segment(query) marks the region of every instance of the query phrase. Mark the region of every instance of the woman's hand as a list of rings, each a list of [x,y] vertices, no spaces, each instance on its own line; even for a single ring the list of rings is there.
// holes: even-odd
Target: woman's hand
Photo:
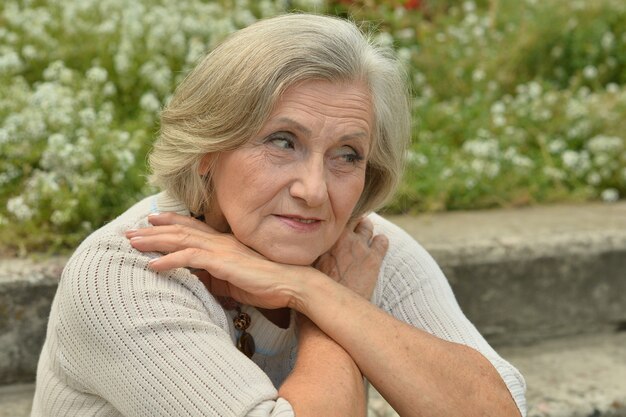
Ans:
[[[375,287],[382,262],[388,248],[388,239],[383,235],[373,236],[373,224],[368,218],[362,218],[348,224],[338,240],[333,247],[316,261],[315,266],[320,271],[369,300]]]
[[[198,273],[199,277],[212,294],[216,296],[229,296],[242,303],[270,309],[292,306],[294,291],[299,282],[296,278],[302,276],[308,270],[316,272],[311,268],[280,264],[270,261],[240,242],[232,235],[217,232],[205,223],[193,218],[172,213],[162,213],[149,216],[149,221],[154,227],[132,230],[125,232],[132,246],[141,251],[152,251],[166,253],[162,257],[152,260],[148,266],[155,271],[162,271],[183,267],[205,270],[208,274]]]

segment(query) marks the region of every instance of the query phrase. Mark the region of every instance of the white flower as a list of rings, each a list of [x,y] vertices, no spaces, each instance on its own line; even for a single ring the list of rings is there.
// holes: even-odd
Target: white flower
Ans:
[[[116,94],[117,90],[115,84],[111,82],[107,82],[104,86],[102,90],[103,95],[107,97],[110,97]]]
[[[469,140],[464,142],[462,149],[466,152],[476,157],[480,158],[497,157],[499,150],[498,142],[493,139],[475,139],[473,140]]]
[[[525,156],[517,154],[513,156],[511,160],[514,166],[521,168],[530,168],[534,166],[534,161],[529,158]]]
[[[21,59],[18,54],[14,51],[10,51],[0,55],[0,74],[9,74],[20,71],[24,65]]]
[[[57,60],[48,65],[48,67],[44,70],[43,74],[43,78],[48,81],[59,81],[65,84],[70,84],[73,79],[73,72],[65,66],[65,64],[61,61]]]
[[[408,162],[415,165],[420,167],[428,164],[428,159],[424,154],[415,152],[411,150],[408,150],[407,153],[406,158]]]
[[[553,58],[557,59],[561,57],[563,54],[563,50],[562,46],[558,45],[552,48],[550,54]]]
[[[591,65],[588,65],[584,67],[583,72],[583,76],[587,79],[593,79],[597,77],[598,73],[598,71],[596,67]]]
[[[194,37],[189,41],[188,47],[187,54],[185,58],[186,63],[191,64],[196,63],[204,54],[206,49],[204,44],[201,39]]]
[[[562,171],[554,167],[550,166],[546,166],[543,170],[544,173],[547,177],[552,178],[558,180],[562,180],[566,178],[566,174]]]
[[[592,153],[616,153],[621,151],[625,146],[623,138],[613,136],[597,135],[589,140],[586,145],[586,148]]]
[[[383,46],[389,47],[393,46],[394,42],[394,39],[392,35],[386,32],[381,32],[376,36],[377,43]]]
[[[476,4],[472,1],[465,1],[462,6],[465,13],[471,13],[475,11],[476,9]]]
[[[549,152],[553,154],[557,154],[564,150],[566,148],[566,144],[562,139],[558,138],[549,142],[548,147]]]
[[[106,82],[108,77],[108,73],[107,73],[106,69],[105,69],[101,67],[92,67],[87,71],[86,75],[88,80],[93,82],[99,84]]]
[[[413,75],[413,81],[416,86],[420,86],[426,83],[426,78],[423,73],[419,71],[415,71]]]
[[[50,221],[54,224],[58,226],[62,225],[68,222],[71,218],[71,212],[68,210],[54,210],[50,218]]]
[[[318,10],[319,8],[324,6],[324,0],[297,0],[297,2],[298,6],[309,10]]]
[[[25,45],[22,49],[22,54],[25,58],[29,59],[33,59],[37,58],[38,54],[38,52],[36,48],[32,45]]]
[[[485,79],[486,74],[485,71],[479,68],[477,69],[475,69],[472,73],[472,80],[475,82],[479,82]]]
[[[127,72],[130,68],[130,60],[128,54],[124,52],[121,51],[114,55],[114,61],[115,69],[119,74],[123,74]]]
[[[588,171],[591,166],[589,155],[586,151],[577,152],[572,150],[565,150],[561,156],[564,166],[571,170],[576,174],[581,175]]]
[[[615,39],[615,35],[611,32],[606,32],[603,36],[601,40],[601,44],[604,49],[608,50],[612,48],[614,44]]]
[[[234,18],[238,25],[243,26],[248,26],[255,22],[256,18],[249,9],[239,9],[239,8],[235,11]]]
[[[140,107],[147,112],[151,113],[155,113],[160,110],[161,104],[159,100],[153,92],[148,92],[143,94],[140,100]]]
[[[396,31],[396,33],[395,34],[397,38],[407,40],[411,40],[415,39],[415,29],[411,27],[407,27]]]
[[[602,178],[602,176],[597,172],[590,172],[587,176],[586,180],[588,184],[595,186],[596,186],[601,182]]]
[[[0,128],[0,145],[4,144],[10,141],[10,136],[9,131],[5,128]]]
[[[497,101],[493,103],[490,109],[490,111],[494,114],[501,114],[505,112],[506,108],[505,104],[501,101]]]
[[[408,48],[399,48],[397,52],[398,57],[401,61],[406,62],[410,62],[412,54],[411,55],[411,50]]]
[[[619,191],[613,188],[609,188],[604,190],[603,190],[601,194],[601,197],[604,202],[608,202],[610,203],[615,202],[619,200]]]
[[[92,125],[96,120],[96,113],[93,108],[88,107],[79,111],[78,115],[80,120],[83,125],[88,126]]]
[[[118,167],[121,172],[125,172],[134,164],[135,160],[135,156],[130,150],[126,149],[122,149],[117,151],[115,155],[118,162]]]
[[[507,122],[507,119],[501,114],[496,114],[492,116],[492,121],[494,125],[494,126],[501,127],[505,126]]]
[[[608,83],[606,87],[606,91],[612,94],[615,94],[619,92],[620,90],[620,86],[616,83]]]
[[[538,82],[533,81],[528,84],[528,93],[531,98],[536,99],[542,94],[543,90],[541,86]]]
[[[28,206],[22,196],[18,196],[12,198],[8,200],[7,205],[7,211],[15,216],[19,220],[28,220],[32,218],[34,213],[32,209]]]

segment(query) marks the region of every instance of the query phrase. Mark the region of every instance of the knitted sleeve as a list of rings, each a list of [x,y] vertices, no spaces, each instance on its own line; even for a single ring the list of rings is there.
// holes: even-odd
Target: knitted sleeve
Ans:
[[[122,415],[127,416],[293,416],[293,410],[287,401],[277,398],[277,391],[265,373],[236,349],[230,335],[224,311],[197,279],[183,269],[172,270],[165,274],[157,274],[147,268],[148,257],[132,249],[123,236],[110,236],[85,246],[71,258],[64,272],[57,296],[59,321],[55,331],[60,353],[57,358],[66,384],[79,390],[102,398]]]
[[[491,362],[503,379],[523,416],[526,416],[525,382],[519,371],[499,356],[481,335],[472,323],[466,318],[456,300],[448,281],[434,259],[410,236],[397,226],[377,215],[373,214],[369,217],[375,223],[375,233],[384,233],[389,239],[389,248],[381,269],[373,300],[378,305],[397,318],[442,339],[466,345],[477,350]]]

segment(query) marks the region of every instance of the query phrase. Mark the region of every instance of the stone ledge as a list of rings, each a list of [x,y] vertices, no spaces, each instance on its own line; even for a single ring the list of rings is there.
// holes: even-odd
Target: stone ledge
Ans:
[[[401,216],[389,216],[390,220],[401,226],[425,246],[444,270],[465,313],[493,345],[500,346],[531,343],[548,338],[579,334],[612,331],[626,326],[626,248],[626,201],[615,204],[596,204],[545,206],[529,208],[470,212],[454,212],[413,217]]]
[[[389,218],[405,229],[428,249],[443,268],[465,313],[494,346],[524,345],[550,338],[570,335],[611,331],[626,327],[626,278],[626,203],[608,205],[560,206],[524,209],[450,213],[412,217],[404,216]],[[56,257],[36,261],[17,259],[0,260],[0,384],[33,381],[37,360],[45,335],[45,329],[51,303],[65,258]]]
[[[578,336],[546,341],[527,347],[505,347],[499,350],[501,354],[519,368],[526,378],[527,386],[528,417],[626,417],[626,332],[609,334],[601,334],[590,336]],[[17,384],[0,387],[0,417],[27,417],[30,410],[34,388],[34,384]],[[399,417],[373,389],[370,393],[369,410],[369,417]]]
[[[0,384],[33,380],[40,351],[45,338],[46,327],[51,305],[66,258],[55,257],[50,259],[34,261],[23,259],[16,259],[0,260]]]

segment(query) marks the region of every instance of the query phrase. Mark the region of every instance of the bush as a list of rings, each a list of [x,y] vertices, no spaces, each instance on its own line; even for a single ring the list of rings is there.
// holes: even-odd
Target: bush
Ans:
[[[614,200],[626,194],[626,5],[622,0],[575,1],[502,0],[456,2],[439,0],[269,1],[224,0],[220,2],[147,0],[10,0],[0,3],[0,247],[3,251],[58,250],[75,246],[86,234],[108,221],[143,196],[155,192],[146,183],[145,156],[158,129],[158,112],[185,74],[203,54],[231,32],[260,18],[295,9],[337,14],[371,22],[380,42],[392,44],[407,66],[414,94],[413,112],[415,124],[412,148],[407,156],[407,175],[388,211],[397,212],[479,208],[559,201]]]

